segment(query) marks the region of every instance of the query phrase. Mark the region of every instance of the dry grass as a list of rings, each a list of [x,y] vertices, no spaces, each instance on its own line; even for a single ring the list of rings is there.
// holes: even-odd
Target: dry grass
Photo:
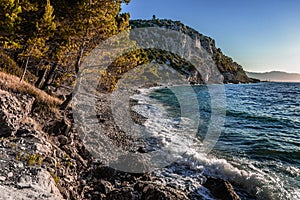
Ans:
[[[0,89],[6,91],[19,93],[23,94],[27,94],[36,98],[35,111],[45,113],[50,112],[56,114],[58,113],[58,106],[63,102],[57,98],[53,97],[49,95],[43,91],[24,81],[20,83],[19,77],[18,77],[1,72],[0,73]]]
[[[21,77],[22,73],[23,73],[23,69],[20,68],[17,64],[10,56],[6,54],[1,50],[0,51],[0,72],[2,72],[13,75],[20,77]],[[27,70],[27,71],[24,78],[27,82],[34,82],[36,81],[36,77]]]

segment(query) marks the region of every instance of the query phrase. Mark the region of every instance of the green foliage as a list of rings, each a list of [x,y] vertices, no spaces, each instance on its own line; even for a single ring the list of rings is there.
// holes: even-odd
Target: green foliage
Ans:
[[[28,154],[30,155],[26,155],[28,156],[26,157],[28,165],[42,165],[43,161],[43,159],[42,155],[38,154]]]
[[[25,81],[27,75],[31,73],[40,76],[40,80],[46,80],[44,84],[39,82],[39,85],[47,85],[51,84],[56,87],[63,85],[73,86],[75,74],[79,67],[82,58],[98,45],[102,41],[124,30],[129,29],[129,21],[130,15],[127,13],[121,13],[121,3],[129,4],[130,0],[118,0],[114,1],[108,0],[82,0],[84,1],[75,0],[71,1],[67,0],[54,1],[48,0],[39,1],[19,0],[0,0],[0,18],[1,16],[0,29],[0,56],[5,58],[4,62],[2,59],[0,70],[22,77],[22,68],[26,71]],[[44,73],[44,78],[37,72],[44,66],[57,66],[54,71],[48,70],[48,73]],[[26,72],[27,66],[30,73]]]
[[[37,165],[42,165],[43,161],[43,156],[40,154],[29,154],[25,155],[23,151],[20,151],[16,156],[16,160],[23,161],[28,162],[26,163],[30,166]]]
[[[24,51],[19,54],[19,57],[30,57],[35,59],[38,60],[43,57],[46,57],[48,50],[49,52],[49,46],[45,43],[53,36],[56,29],[56,25],[54,20],[55,18],[53,15],[54,10],[52,6],[50,4],[50,0],[46,0],[48,1],[44,7],[44,12],[41,18],[42,19],[37,19],[35,23],[34,33],[30,36],[28,38],[24,45]]]
[[[146,52],[141,49],[131,51],[117,58],[107,69],[107,70],[102,72],[102,77],[100,81],[100,88],[105,91],[112,92],[115,88],[118,81],[118,80],[123,77],[121,76],[130,70],[140,65],[144,64],[149,63],[148,54],[147,56]]]
[[[14,41],[15,37],[13,34],[14,34],[14,32],[18,30],[18,26],[20,22],[20,14],[22,11],[22,9],[19,3],[19,1],[15,0],[0,0],[0,34],[1,32],[0,39],[0,45],[1,45],[7,48],[14,47],[18,47],[19,45],[17,41]]]
[[[6,54],[2,51],[0,49],[0,71],[14,75],[19,76],[22,74],[22,70],[20,68],[13,59],[12,59]]]
[[[2,51],[0,49],[0,72],[2,72],[13,75],[20,77],[22,73],[22,70],[12,58]],[[25,81],[30,82],[31,82],[35,81],[35,77],[33,74],[29,73],[27,73],[25,77]]]
[[[184,59],[178,55],[173,54],[173,53],[162,50],[154,49],[140,49],[131,51],[117,58],[106,70],[102,72],[102,77],[100,81],[100,90],[104,91],[111,92],[115,90],[119,79],[123,78],[124,74],[140,65],[149,64],[152,60],[159,64],[164,64],[169,63],[169,66],[177,71],[177,72],[185,77],[191,75],[186,72],[193,72],[197,71],[195,67],[189,62]],[[155,80],[159,80],[161,78],[158,74],[157,67],[153,66],[153,67],[145,69],[146,70],[142,72],[138,72],[145,75],[145,81],[149,81],[148,78],[146,77],[152,77],[154,81]],[[202,78],[200,74],[198,74],[198,82],[201,82]],[[139,77],[130,77],[132,80]],[[168,77],[168,74],[163,76]],[[142,76],[138,78],[143,78]]]
[[[217,65],[221,73],[226,72],[233,72],[237,71],[237,67],[233,61],[232,58],[229,57],[224,55],[221,51],[222,50],[218,49],[216,54],[215,59]]]

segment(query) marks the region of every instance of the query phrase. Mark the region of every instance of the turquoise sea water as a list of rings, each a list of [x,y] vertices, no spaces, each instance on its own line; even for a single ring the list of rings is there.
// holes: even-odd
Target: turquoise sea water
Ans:
[[[213,166],[215,170],[204,170],[205,173],[211,176],[221,177],[229,180],[238,187],[248,191],[254,199],[300,199],[300,83],[259,83],[257,84],[225,85],[226,101],[226,114],[225,123],[218,141],[209,155],[210,162],[207,159],[198,161],[199,165],[204,165],[208,168]],[[194,92],[188,93],[182,92],[188,102],[191,96],[196,95],[199,103],[199,115],[202,122],[199,126],[197,137],[201,143],[201,138],[204,138],[212,118],[211,113],[211,97],[208,89],[204,86],[193,86]],[[148,95],[148,103],[160,108],[164,108],[165,116],[174,119],[180,119],[180,104],[173,92],[167,88],[152,90]]]

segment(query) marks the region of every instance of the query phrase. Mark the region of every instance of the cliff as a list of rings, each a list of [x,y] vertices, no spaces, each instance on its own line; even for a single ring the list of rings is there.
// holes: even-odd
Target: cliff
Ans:
[[[179,21],[175,21],[164,19],[153,19],[151,20],[131,20],[130,24],[132,28],[158,27],[169,29],[185,34],[189,36],[202,46],[212,58],[216,65],[219,71],[222,75],[224,77],[223,82],[226,83],[246,83],[259,82],[259,80],[253,79],[248,77],[242,67],[242,66],[235,62],[229,57],[223,54],[220,48],[217,48],[213,39],[200,33],[197,31],[183,24]],[[157,55],[161,54],[163,58],[166,57],[166,52],[160,52],[157,50],[147,51],[149,59],[150,57],[153,61],[153,55]],[[184,58],[179,62],[175,62],[170,65],[173,67],[178,68],[178,66],[184,67],[183,62]],[[194,71],[190,65],[189,69],[191,73],[189,74],[194,74]],[[201,83],[200,77],[196,78],[196,83]],[[202,80],[206,78],[202,77]]]

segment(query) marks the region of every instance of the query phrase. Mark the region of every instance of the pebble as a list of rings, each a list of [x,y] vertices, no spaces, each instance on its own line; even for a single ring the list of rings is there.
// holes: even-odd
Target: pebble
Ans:
[[[6,179],[6,177],[2,176],[0,176],[0,181],[5,181]]]
[[[22,162],[18,162],[20,163],[16,163],[14,164],[15,168],[24,168],[24,166]]]
[[[13,177],[13,173],[11,172],[10,172],[6,175],[10,178],[11,177]]]

